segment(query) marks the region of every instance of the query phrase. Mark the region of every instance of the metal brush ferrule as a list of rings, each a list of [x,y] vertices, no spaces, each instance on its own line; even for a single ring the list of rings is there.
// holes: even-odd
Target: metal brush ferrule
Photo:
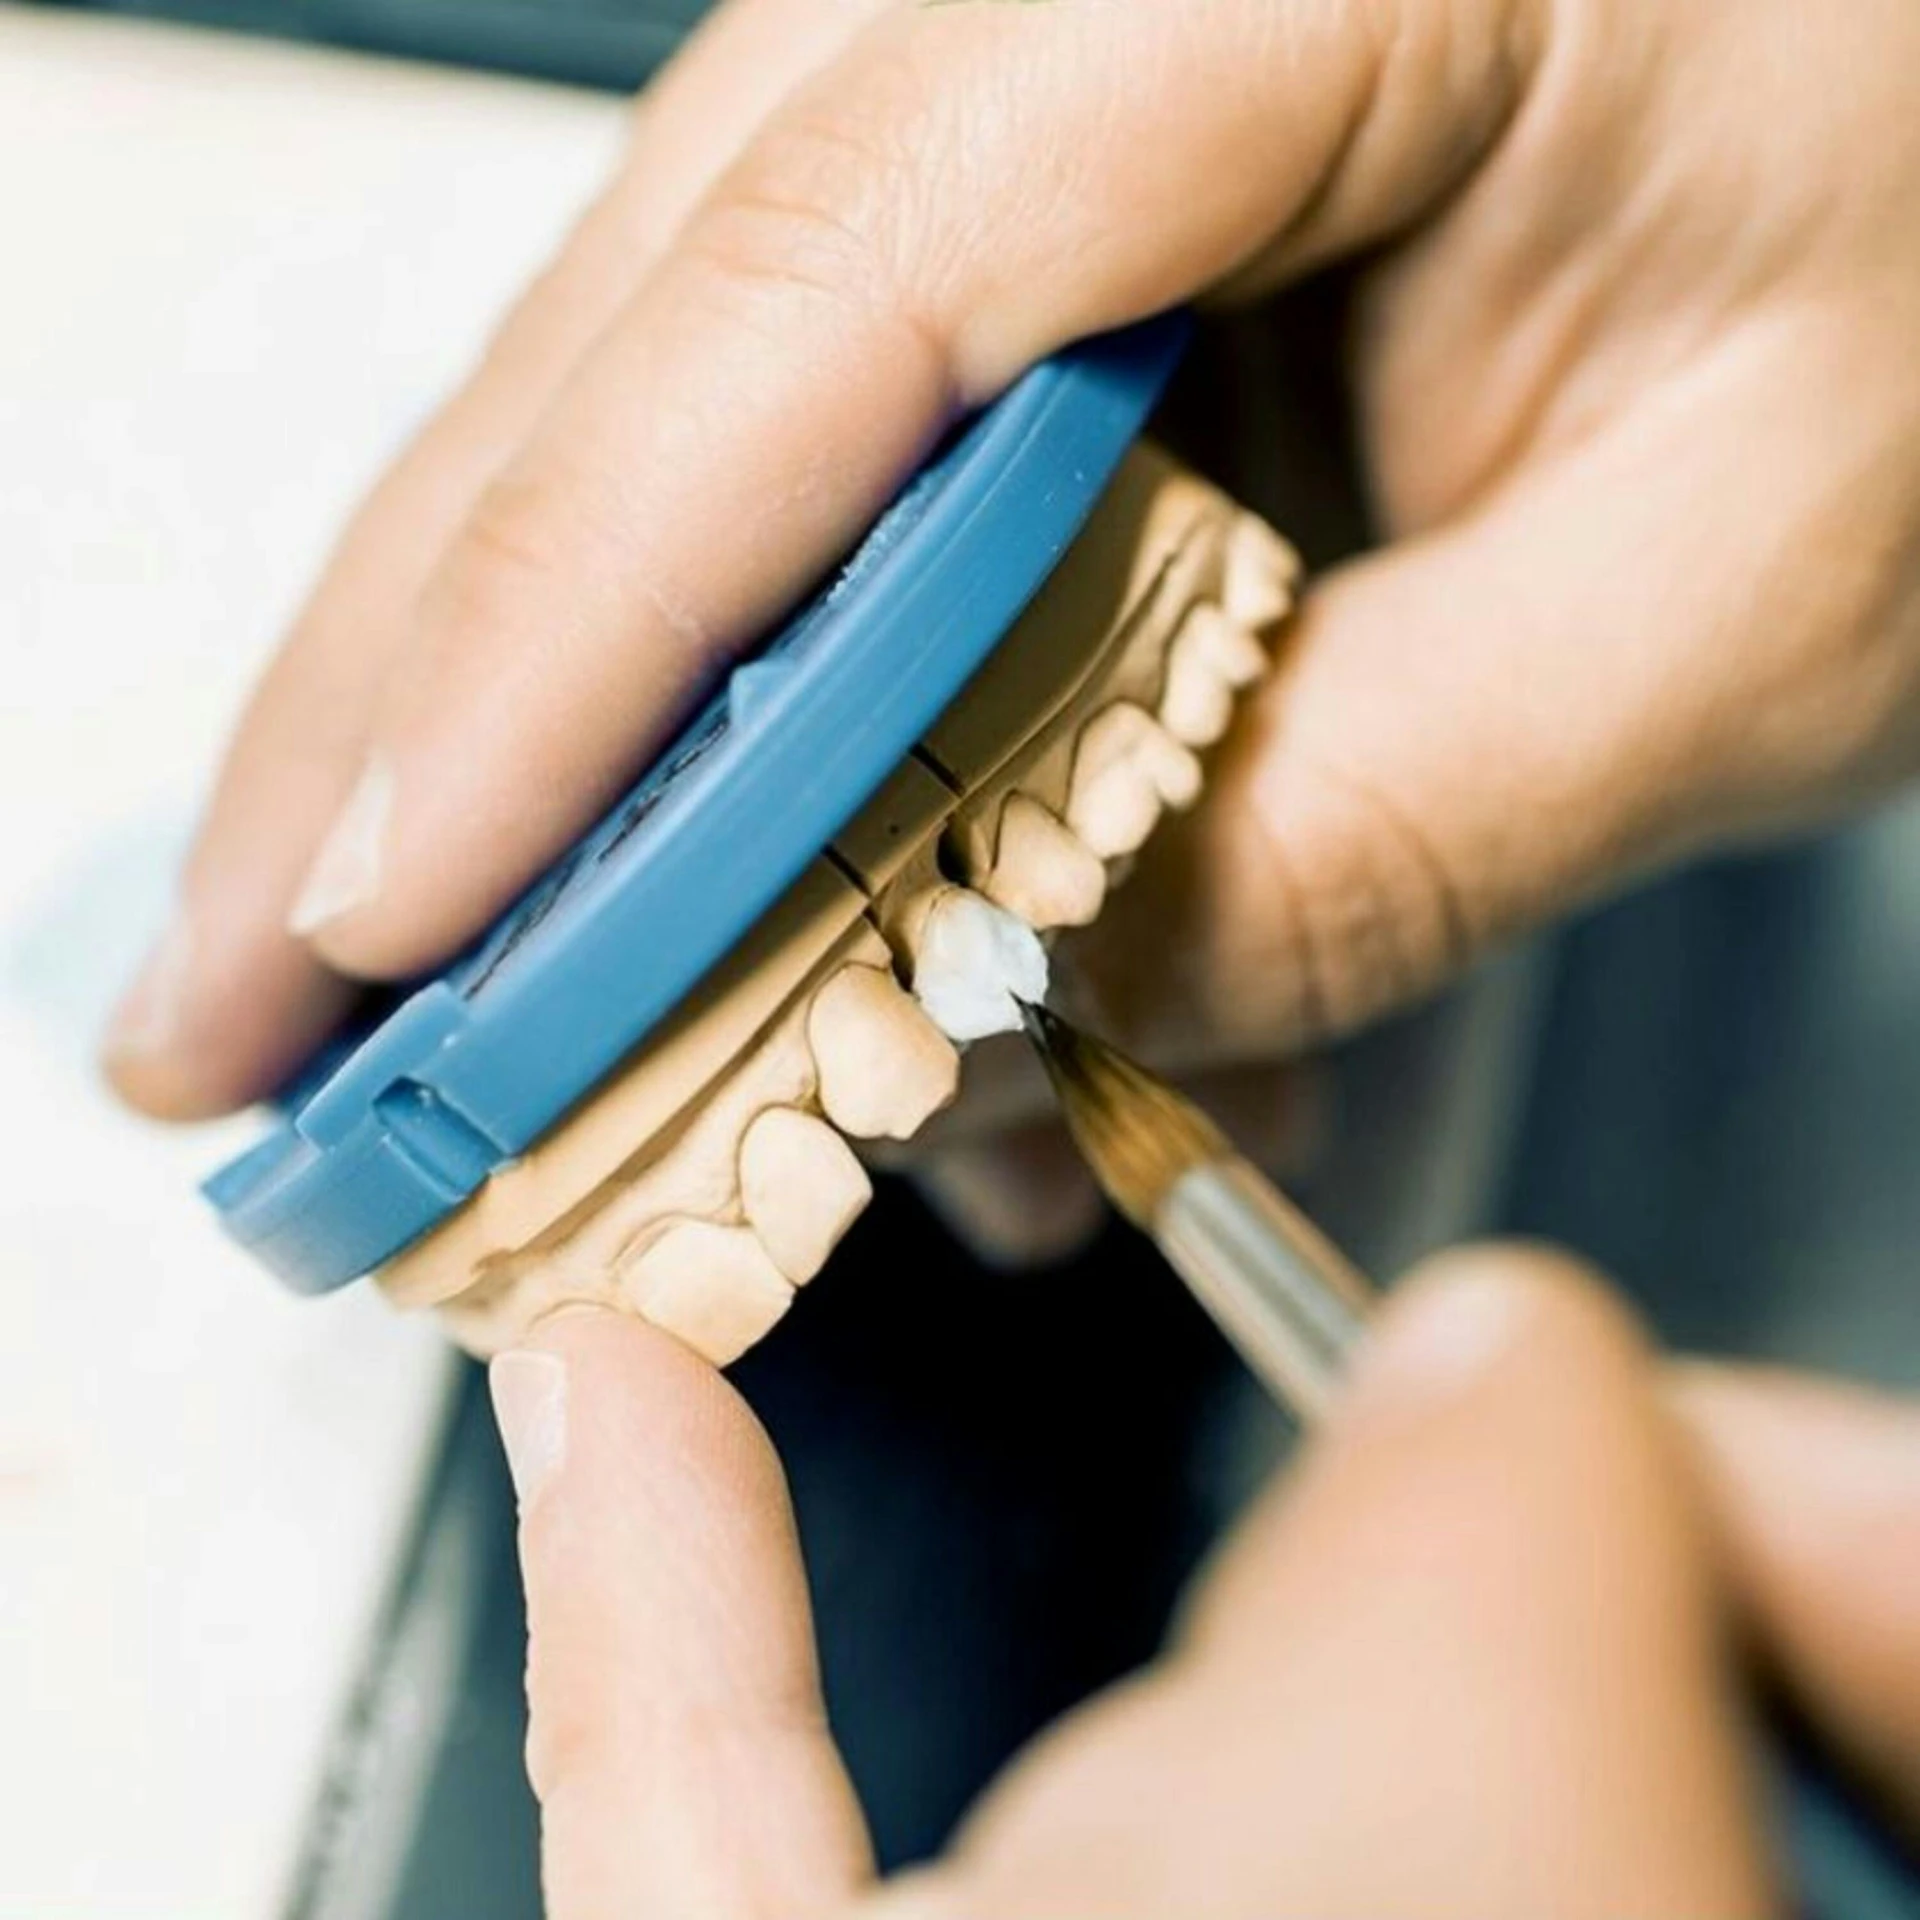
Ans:
[[[1172,1183],[1156,1212],[1150,1228],[1159,1248],[1264,1384],[1304,1422],[1316,1421],[1328,1406],[1366,1318],[1371,1290],[1362,1276],[1317,1229],[1252,1168],[1236,1158],[1194,1166]]]

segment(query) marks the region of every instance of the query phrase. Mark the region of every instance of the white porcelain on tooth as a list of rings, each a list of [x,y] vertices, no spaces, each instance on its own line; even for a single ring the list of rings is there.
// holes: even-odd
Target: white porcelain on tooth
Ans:
[[[1032,925],[970,888],[948,887],[934,902],[922,927],[915,956],[913,984],[914,994],[948,1038],[963,1045],[1000,1033],[1020,1030],[1022,1001],[1035,1006],[1045,1001],[1049,982],[1048,956]]]
[[[1199,761],[1140,707],[1124,701],[1104,709],[1087,724],[1077,743],[1067,814],[1068,825],[1103,859],[1135,852],[1152,832],[1163,807],[1184,808],[1197,798],[1203,778]]]
[[[857,1138],[906,1138],[955,1095],[958,1086],[959,1054],[923,1009],[886,971],[856,964],[843,968],[818,990],[808,1014],[808,1041],[819,1076],[819,1097],[826,1115],[841,1131]]]
[[[1102,858],[1036,799],[1017,791],[1009,796],[1001,812],[993,867],[980,886],[987,897],[1039,930],[1089,924],[1099,915],[1109,884]]]
[[[1291,609],[1301,564],[1293,549],[1254,515],[1240,514],[1228,538],[1222,599],[1227,615],[1239,625],[1256,633],[1265,632],[1283,620]]]
[[[1169,647],[1159,718],[1175,739],[1195,748],[1212,745],[1225,733],[1232,718],[1234,691],[1216,660],[1203,625],[1190,617]]]
[[[794,1291],[752,1228],[684,1220],[673,1225],[641,1253],[621,1262],[618,1275],[624,1296],[644,1318],[683,1341],[718,1367],[727,1365],[768,1333],[790,1306]]]
[[[774,1107],[760,1114],[748,1128],[740,1148],[740,1188],[743,1207],[750,1225],[784,1276],[797,1285],[810,1281],[871,1198],[872,1186],[865,1169],[841,1136],[824,1121],[792,1108]]]

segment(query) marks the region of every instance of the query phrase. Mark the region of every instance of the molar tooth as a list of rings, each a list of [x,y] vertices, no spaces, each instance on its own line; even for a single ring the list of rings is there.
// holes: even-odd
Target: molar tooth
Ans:
[[[1150,740],[1145,743],[1142,755],[1162,799],[1175,811],[1184,811],[1198,800],[1204,784],[1204,772],[1195,754],[1155,724]]]
[[[740,1189],[746,1217],[782,1274],[797,1286],[811,1279],[871,1198],[872,1187],[866,1172],[843,1138],[824,1121],[792,1108],[776,1107],[762,1112],[749,1127],[740,1148]]]
[[[886,1137],[905,1140],[957,1091],[959,1060],[956,1049],[925,1012],[889,974],[871,966],[846,966],[818,990],[808,1014],[808,1038],[819,1076],[819,1099],[828,1118],[843,1132],[859,1138]]]
[[[717,1366],[725,1366],[766,1335],[792,1302],[793,1290],[752,1228],[686,1219],[672,1226],[636,1256],[621,1263],[618,1276],[627,1299],[646,1320],[674,1335]]]
[[[1106,869],[1099,855],[1035,799],[1017,791],[1009,796],[1001,813],[993,867],[980,888],[987,897],[1038,929],[1090,924],[1099,914],[1107,889]]]
[[[1265,632],[1279,623],[1292,608],[1301,563],[1294,550],[1255,515],[1240,513],[1228,537],[1222,600],[1229,618],[1255,633]]]
[[[530,1275],[498,1291],[479,1287],[468,1290],[479,1297],[457,1296],[439,1308],[443,1324],[468,1352],[483,1360],[520,1342],[542,1308],[555,1303]]]
[[[1159,720],[1176,739],[1192,747],[1210,746],[1225,733],[1232,717],[1234,689],[1221,670],[1208,641],[1205,621],[1198,616],[1213,613],[1213,609],[1199,609],[1182,627],[1169,647]]]
[[[1215,672],[1236,692],[1262,680],[1271,665],[1266,651],[1256,635],[1234,621],[1218,608],[1204,605],[1194,609],[1179,636],[1209,662]]]
[[[1203,775],[1198,760],[1137,705],[1120,701],[1094,717],[1081,734],[1076,753],[1067,814],[1068,824],[1095,853],[1107,858],[1136,851],[1150,834],[1164,805],[1182,809],[1198,797]]]

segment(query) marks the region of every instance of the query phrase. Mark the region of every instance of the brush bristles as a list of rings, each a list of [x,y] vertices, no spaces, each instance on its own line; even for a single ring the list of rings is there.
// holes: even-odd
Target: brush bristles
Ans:
[[[1096,1177],[1114,1204],[1140,1227],[1150,1227],[1169,1189],[1192,1167],[1227,1156],[1229,1149],[1213,1125],[1194,1107],[1110,1046],[1076,1029],[1043,1007],[1022,1006],[1023,1017],[1059,1096],[1070,1128]]]

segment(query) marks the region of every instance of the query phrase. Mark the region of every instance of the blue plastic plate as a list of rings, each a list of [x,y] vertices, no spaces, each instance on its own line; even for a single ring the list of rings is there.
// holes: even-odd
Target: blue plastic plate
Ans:
[[[275,1130],[205,1185],[229,1233],[299,1291],[324,1292],[365,1273],[433,1228],[617,1066],[725,955],[875,791],[953,699],[1037,591],[1080,528],[1164,385],[1186,335],[1171,317],[1086,343],[1042,364],[963,430],[913,479],[832,581],[717,695],[627,795],[463,957],[411,991],[370,1031],[333,1049],[288,1092]]]

